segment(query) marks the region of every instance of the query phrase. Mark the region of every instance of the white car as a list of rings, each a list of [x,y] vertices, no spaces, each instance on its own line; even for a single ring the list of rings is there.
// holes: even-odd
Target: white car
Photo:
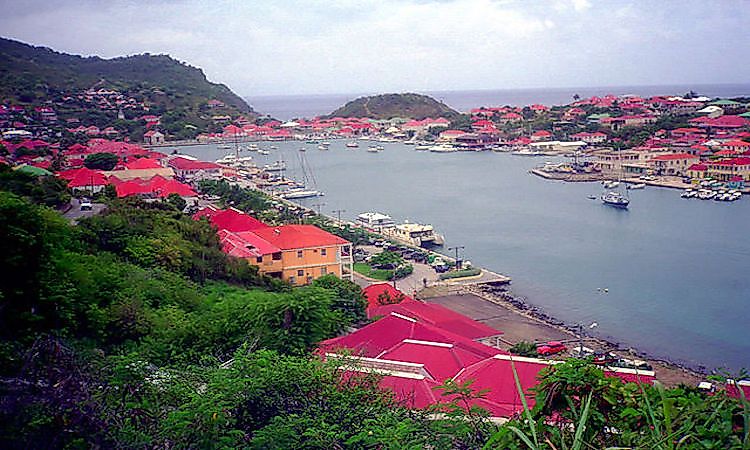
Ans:
[[[84,199],[82,199],[80,205],[80,210],[83,211],[92,210],[93,206],[90,200]]]

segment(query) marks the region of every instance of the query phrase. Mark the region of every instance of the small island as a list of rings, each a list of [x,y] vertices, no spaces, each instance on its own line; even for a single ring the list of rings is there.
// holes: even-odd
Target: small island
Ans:
[[[460,115],[457,111],[429,96],[413,93],[404,93],[402,94],[389,94],[361,97],[351,101],[331,113],[328,117],[356,117],[376,119],[390,119],[398,117],[416,119],[423,119],[429,117],[442,117],[451,119]]]

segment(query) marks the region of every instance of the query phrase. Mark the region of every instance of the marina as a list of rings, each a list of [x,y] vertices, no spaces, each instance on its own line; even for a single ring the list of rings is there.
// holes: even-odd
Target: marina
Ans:
[[[539,160],[492,152],[439,154],[415,151],[415,147],[393,142],[374,165],[368,153],[347,148],[345,140],[333,140],[329,152],[307,152],[307,162],[314,170],[319,190],[326,192],[324,211],[347,210],[341,217],[353,221],[361,211],[382,211],[397,218],[411,218],[434,225],[445,237],[445,247],[465,246],[464,254],[476,264],[512,276],[514,292],[552,316],[569,323],[596,321],[601,325],[596,332],[602,337],[689,365],[737,368],[750,365],[750,333],[745,325],[750,321],[750,282],[743,270],[750,256],[750,244],[742,231],[750,219],[750,203],[744,198],[734,202],[706,201],[687,202],[680,198],[681,191],[650,186],[629,193],[635,202],[629,209],[610,208],[586,197],[601,195],[601,182],[560,183],[529,175]],[[299,142],[279,142],[271,155],[254,157],[259,168],[281,159],[293,161]],[[210,145],[180,148],[184,152],[205,160],[217,159],[227,152]],[[301,168],[290,162],[284,175],[301,180]],[[298,200],[317,211],[318,198]],[[564,158],[546,157],[553,163],[564,162]],[[596,290],[607,286],[606,295]]]

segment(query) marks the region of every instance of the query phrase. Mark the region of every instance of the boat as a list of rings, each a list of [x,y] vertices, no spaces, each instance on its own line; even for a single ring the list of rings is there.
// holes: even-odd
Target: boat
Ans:
[[[595,200],[598,198],[594,195],[588,195],[587,198],[591,200]]]
[[[369,146],[366,152],[377,153],[380,151],[378,147],[376,146]]]
[[[379,231],[386,228],[395,226],[395,223],[390,216],[377,212],[366,212],[358,215],[356,221],[365,227],[372,230]]]
[[[447,144],[438,144],[440,145],[436,145],[429,147],[429,151],[432,152],[440,153],[455,152],[458,150],[451,145]]]
[[[306,141],[306,144],[310,144],[317,145],[318,143],[318,141],[314,140],[310,140]]]
[[[602,195],[601,199],[604,204],[618,208],[627,209],[629,205],[629,199],[624,196],[618,192],[614,191],[610,191]]]
[[[271,145],[269,148],[273,150],[278,149],[278,146],[274,145]]]
[[[329,150],[329,146],[327,145],[321,145],[323,144],[317,146],[318,150]]]
[[[435,245],[440,246],[444,244],[444,240],[443,236],[435,232],[432,225],[426,225],[415,223],[411,223],[407,222],[390,227],[384,228],[382,231],[383,235],[408,244],[420,247]]]
[[[331,145],[331,142],[327,141],[325,141],[320,144],[327,147]]]
[[[347,148],[358,148],[359,146],[359,144],[355,141],[350,141],[352,142],[348,142],[346,145]]]
[[[264,155],[269,155],[270,153],[270,151],[262,149],[259,149],[258,152],[259,154]]]
[[[301,152],[306,152],[306,148],[304,147],[300,147],[299,150]]]
[[[232,149],[233,147],[229,144],[220,144],[216,147],[219,149]]]
[[[602,182],[602,185],[607,189],[613,189],[619,186],[620,185],[619,181],[616,181],[606,180]]]
[[[415,150],[420,151],[425,151],[430,150],[431,145],[430,145],[426,143],[417,143],[415,146]]]
[[[286,169],[286,165],[285,161],[281,160],[280,160],[268,165],[266,165],[262,168],[267,172],[273,172],[282,171]]]
[[[692,198],[696,196],[697,194],[697,192],[692,189],[687,189],[681,193],[681,197],[684,198]]]
[[[543,153],[541,152],[528,149],[520,149],[522,150],[512,151],[511,153],[512,155],[521,156],[543,156]]]
[[[316,197],[324,195],[324,193],[316,190],[307,189],[303,188],[294,188],[280,194],[278,195],[284,199],[296,199],[309,198]]]
[[[631,184],[627,185],[627,189],[634,190],[640,189],[644,189],[646,186],[646,184],[644,183],[634,183],[636,184]]]

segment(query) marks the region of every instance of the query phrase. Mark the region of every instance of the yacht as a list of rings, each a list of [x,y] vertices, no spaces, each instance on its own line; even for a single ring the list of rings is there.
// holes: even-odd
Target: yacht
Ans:
[[[284,199],[298,199],[316,197],[325,195],[324,193],[316,190],[310,190],[303,188],[295,188],[287,191],[278,195]]]
[[[456,152],[457,150],[452,145],[446,144],[438,144],[440,145],[436,145],[429,147],[429,151],[432,152],[442,153],[451,152]]]
[[[536,151],[529,149],[520,149],[522,150],[512,151],[511,153],[512,155],[521,156],[543,156],[543,152]]]
[[[687,189],[681,193],[681,197],[684,198],[692,198],[696,196],[697,194],[697,192],[692,189]]]
[[[358,148],[359,146],[359,144],[355,141],[351,141],[346,144],[346,147],[351,148]]]
[[[269,148],[273,150],[278,149],[278,146],[274,145],[271,145]]]
[[[415,150],[420,151],[425,151],[430,150],[431,145],[430,145],[426,143],[417,143],[415,146]]]
[[[435,232],[432,225],[426,225],[415,223],[404,222],[393,227],[386,228],[381,232],[386,236],[405,243],[416,246],[421,247],[433,245],[440,246],[444,244],[444,237]]]
[[[273,172],[282,171],[286,169],[286,164],[283,160],[279,160],[269,165],[266,165],[262,168],[267,172]]]
[[[601,199],[604,204],[618,208],[627,209],[629,204],[630,200],[618,192],[614,191],[610,191],[602,195]]]
[[[229,144],[221,144],[216,147],[219,149],[232,149],[232,146]]]
[[[329,146],[328,145],[324,145],[322,144],[317,146],[318,150],[329,150]]]
[[[385,228],[391,227],[395,226],[395,223],[391,217],[385,214],[380,213],[376,212],[366,212],[358,215],[356,221],[367,228],[379,231]]]
[[[258,152],[259,154],[264,155],[269,155],[270,153],[270,151],[262,149],[259,149]]]
[[[367,152],[376,153],[378,153],[380,150],[378,146],[369,146],[367,150]]]
[[[300,147],[299,150],[301,152],[306,152],[306,148],[304,147]]]
[[[645,183],[634,183],[636,184],[631,184],[627,185],[627,189],[635,190],[639,189],[643,189],[647,186],[646,185]]]

